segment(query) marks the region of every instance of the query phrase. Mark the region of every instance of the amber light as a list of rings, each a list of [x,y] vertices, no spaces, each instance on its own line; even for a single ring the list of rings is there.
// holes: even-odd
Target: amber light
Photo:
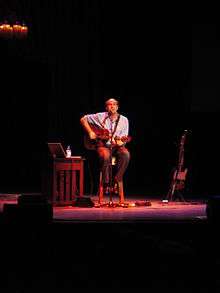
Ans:
[[[20,36],[22,38],[26,38],[28,34],[28,28],[24,23],[21,27]]]
[[[0,25],[0,36],[4,38],[12,38],[13,34],[13,29],[10,24],[4,23]]]
[[[19,39],[23,39],[27,37],[28,33],[28,29],[27,25],[23,24],[22,25],[18,23],[14,24],[11,25],[7,23],[4,23],[0,25],[0,37],[7,39],[13,39],[11,38]]]

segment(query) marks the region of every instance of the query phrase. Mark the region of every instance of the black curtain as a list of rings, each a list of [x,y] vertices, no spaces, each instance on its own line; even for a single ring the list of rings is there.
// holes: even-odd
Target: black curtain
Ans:
[[[2,190],[21,190],[25,189],[40,190],[48,153],[46,141],[61,141],[65,147],[70,144],[74,155],[86,155],[83,143],[83,131],[78,120],[83,114],[104,111],[105,97],[114,96],[120,100],[120,111],[129,118],[132,141],[128,146],[131,152],[131,162],[125,177],[125,184],[128,191],[146,194],[165,194],[169,187],[170,172],[177,162],[178,144],[184,129],[195,129],[194,115],[191,109],[192,85],[192,23],[186,18],[169,14],[169,20],[161,13],[155,20],[155,14],[147,15],[142,4],[131,5],[122,1],[48,1],[14,1],[2,4],[1,17],[10,13],[10,19],[23,19],[29,27],[29,34],[27,40],[0,40],[1,66],[1,82],[2,102],[1,113],[2,139],[1,150],[2,154],[1,185]],[[196,192],[199,185],[196,179],[192,181],[194,152],[191,137],[186,144],[186,162],[189,169],[189,192]],[[200,163],[196,160],[196,170],[200,170]],[[86,174],[85,184],[89,185],[89,179]]]

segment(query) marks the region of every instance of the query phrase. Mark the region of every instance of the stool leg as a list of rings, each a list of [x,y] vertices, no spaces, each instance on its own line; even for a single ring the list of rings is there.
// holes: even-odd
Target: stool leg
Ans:
[[[124,192],[123,185],[123,181],[119,181],[118,183],[118,187],[119,199],[120,204],[124,204]]]
[[[99,185],[98,190],[99,204],[102,204],[103,200],[103,187],[102,176],[102,172],[100,172],[100,174]]]

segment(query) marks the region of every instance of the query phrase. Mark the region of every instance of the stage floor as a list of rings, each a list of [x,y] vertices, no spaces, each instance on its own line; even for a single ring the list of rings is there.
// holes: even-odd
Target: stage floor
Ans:
[[[53,207],[53,222],[48,225],[36,225],[35,221],[25,217],[25,225],[13,225],[16,220],[12,217],[9,225],[3,221],[1,227],[1,236],[3,240],[1,244],[3,272],[1,286],[12,289],[11,292],[18,292],[23,284],[29,293],[33,287],[35,293],[43,288],[49,291],[57,292],[70,292],[77,288],[115,288],[130,288],[134,289],[143,288],[149,292],[155,292],[165,290],[172,292],[191,292],[191,290],[202,292],[218,292],[209,288],[211,284],[219,290],[219,278],[218,273],[220,268],[219,243],[217,239],[216,227],[211,228],[206,218],[206,204],[204,200],[191,199],[186,202],[171,202],[165,205],[159,197],[131,196],[125,198],[130,203],[149,201],[152,206],[138,206],[126,208],[118,207],[85,208],[68,206],[64,207]],[[5,203],[16,204],[16,196],[0,196],[0,207],[2,212]],[[97,204],[98,197],[90,197]],[[43,214],[37,211],[37,219]],[[62,291],[57,291],[57,287],[62,288]],[[183,286],[183,290],[179,289]]]
[[[95,203],[95,207],[84,207],[62,206],[53,206],[53,221],[56,222],[136,222],[141,221],[139,222],[182,221],[190,221],[195,222],[207,220],[206,213],[206,204],[204,200],[193,199],[182,202],[176,202],[176,201],[165,203],[160,198],[140,196],[129,196],[125,202],[128,203],[128,207],[97,207],[98,200],[97,196],[90,196],[91,200]],[[9,203],[13,204],[17,203],[17,197],[20,195],[0,195],[0,211],[2,212],[5,203],[9,204]],[[113,202],[117,204],[117,199],[113,198]],[[150,206],[144,205],[150,202]],[[106,199],[106,203],[108,203],[108,199]]]

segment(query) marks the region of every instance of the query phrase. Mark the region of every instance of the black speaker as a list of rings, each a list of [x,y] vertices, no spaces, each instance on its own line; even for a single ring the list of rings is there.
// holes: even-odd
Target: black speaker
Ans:
[[[46,196],[42,194],[23,194],[19,196],[17,200],[19,206],[24,205],[30,205],[43,204],[47,204],[48,202],[48,200]]]
[[[214,196],[210,198],[209,198],[207,202],[206,208],[206,212],[207,218],[210,223],[220,223],[220,196]]]
[[[91,199],[90,197],[83,196],[80,196],[76,197],[72,204],[72,206],[79,207],[94,207],[94,203]]]
[[[18,205],[13,203],[5,203],[3,206],[3,222],[9,224],[16,224],[18,223],[19,215]]]
[[[35,195],[29,194],[31,195],[25,194],[27,195],[21,195],[18,199],[18,204],[4,204],[3,211],[3,218],[5,222],[13,224],[23,224],[27,225],[32,224],[43,224],[52,222],[53,218],[53,209],[52,204],[48,202],[45,196],[39,195]]]
[[[19,205],[19,217],[21,222],[28,224],[28,221],[30,221],[30,223],[41,224],[48,223],[52,222],[53,216],[53,209],[52,204],[48,203],[40,204],[42,203],[38,203],[34,204],[25,204]]]

